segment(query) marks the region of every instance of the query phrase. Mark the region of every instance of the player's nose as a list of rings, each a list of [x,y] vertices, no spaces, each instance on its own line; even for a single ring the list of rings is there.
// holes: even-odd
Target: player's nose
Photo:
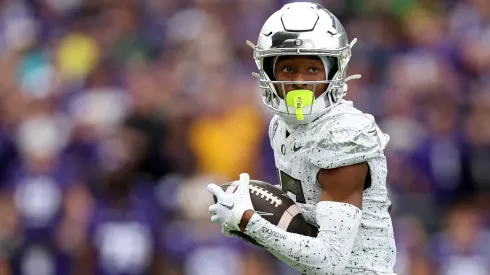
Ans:
[[[291,86],[293,86],[293,89],[306,89],[308,86],[309,85],[303,82],[306,81],[305,77],[301,74],[296,74],[294,79],[295,83]]]

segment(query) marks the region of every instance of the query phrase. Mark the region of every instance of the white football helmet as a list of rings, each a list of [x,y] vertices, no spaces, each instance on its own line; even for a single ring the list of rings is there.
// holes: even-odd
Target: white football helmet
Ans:
[[[351,49],[357,40],[355,38],[350,45],[346,33],[341,23],[330,11],[315,3],[299,2],[285,5],[269,17],[263,26],[259,36],[257,46],[247,40],[248,45],[254,49],[254,58],[260,73],[253,73],[260,81],[261,96],[265,105],[274,113],[280,116],[290,125],[297,125],[309,123],[324,114],[332,107],[339,103],[346,93],[347,87],[345,83],[350,79],[360,78],[360,74],[346,78],[347,67],[351,57]],[[312,55],[319,56],[325,65],[327,78],[323,81],[303,81],[302,84],[314,84],[313,91],[302,90],[286,92],[283,85],[297,83],[297,81],[276,81],[273,72],[277,57],[284,55]],[[315,98],[315,92],[317,85],[326,82],[327,88],[320,97]],[[279,84],[283,91],[284,98],[279,97],[274,84]]]

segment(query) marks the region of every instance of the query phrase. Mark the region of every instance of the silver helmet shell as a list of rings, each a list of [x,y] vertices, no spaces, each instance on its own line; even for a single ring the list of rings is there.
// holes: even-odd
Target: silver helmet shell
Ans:
[[[346,33],[341,23],[330,11],[315,3],[300,2],[287,4],[270,16],[263,26],[260,32],[257,45],[246,41],[254,50],[253,54],[259,73],[252,74],[259,79],[262,99],[264,104],[274,113],[280,116],[290,124],[307,124],[325,113],[332,107],[339,103],[346,93],[346,82],[351,79],[361,77],[357,75],[347,78],[346,74],[351,55],[351,49],[357,40],[355,38],[350,45]],[[327,83],[327,88],[320,97],[315,98],[313,104],[303,107],[303,119],[298,120],[293,106],[286,104],[286,100],[278,95],[275,85],[282,87],[285,96],[284,85],[298,83],[294,81],[275,81],[273,74],[273,65],[278,56],[285,55],[312,55],[319,56],[329,70],[326,79],[322,81],[305,81],[301,83],[314,85],[314,92],[318,84]]]

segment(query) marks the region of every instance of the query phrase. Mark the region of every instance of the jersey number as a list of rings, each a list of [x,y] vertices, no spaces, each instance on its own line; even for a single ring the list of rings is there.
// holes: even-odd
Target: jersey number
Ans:
[[[277,169],[276,168],[277,172],[280,185],[281,183],[282,191],[286,193],[290,192],[295,195],[296,198],[296,202],[301,203],[306,203],[302,187],[301,181],[290,176],[284,172]]]

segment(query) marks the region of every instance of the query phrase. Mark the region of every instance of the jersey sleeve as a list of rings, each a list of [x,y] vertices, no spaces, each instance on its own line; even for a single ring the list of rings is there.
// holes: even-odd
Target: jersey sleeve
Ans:
[[[389,140],[389,136],[381,132],[374,121],[374,118],[366,116],[345,116],[327,125],[318,132],[316,146],[313,147],[309,155],[310,162],[321,169],[330,169],[357,164],[382,155],[386,145]],[[328,127],[333,125],[335,127]]]

